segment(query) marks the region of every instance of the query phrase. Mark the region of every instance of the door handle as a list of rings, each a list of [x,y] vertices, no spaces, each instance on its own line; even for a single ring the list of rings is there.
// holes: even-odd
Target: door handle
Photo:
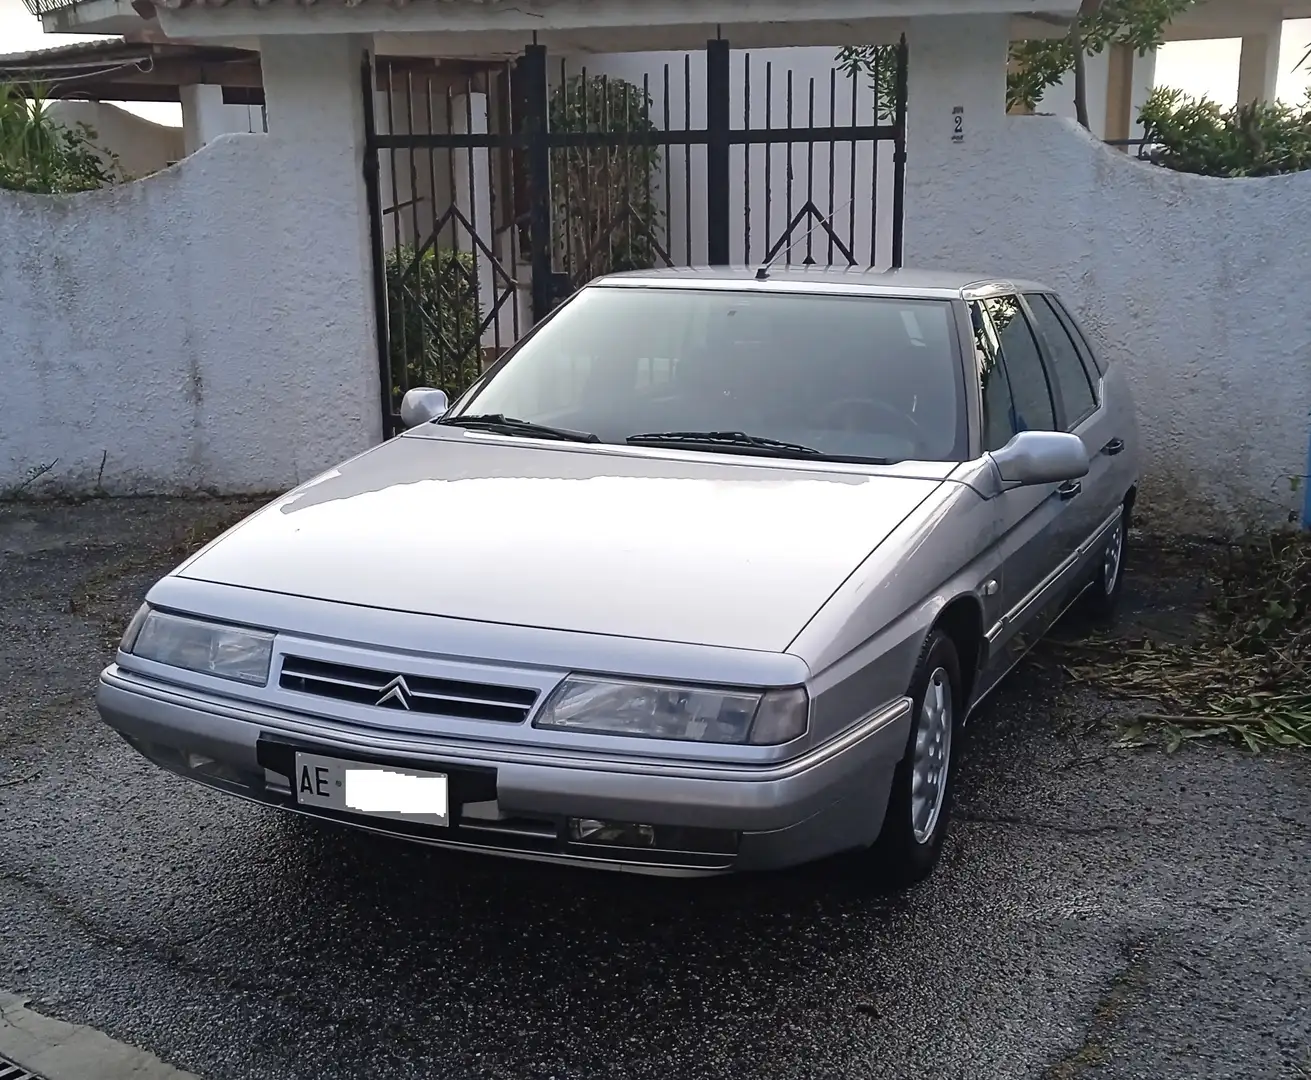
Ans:
[[[1102,449],[1102,453],[1108,456],[1115,456],[1122,452],[1125,448],[1125,441],[1121,438],[1116,437],[1109,441]]]
[[[1076,480],[1072,480],[1061,485],[1056,491],[1062,500],[1068,500],[1073,498],[1080,494],[1082,490],[1082,485],[1080,481]]]

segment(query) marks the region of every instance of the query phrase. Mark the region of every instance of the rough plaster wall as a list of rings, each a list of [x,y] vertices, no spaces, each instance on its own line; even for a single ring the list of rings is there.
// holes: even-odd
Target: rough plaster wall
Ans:
[[[129,176],[142,177],[162,169],[185,156],[182,128],[158,124],[109,103],[84,101],[61,100],[50,103],[51,112],[64,124],[87,123],[95,130],[97,146],[116,154],[123,169]]]
[[[58,463],[28,490],[75,493],[102,487],[109,493],[162,493],[201,489],[235,492],[285,488],[381,438],[369,284],[359,267],[359,215],[350,183],[333,183],[334,174],[357,171],[331,141],[305,143],[256,135],[226,135],[164,173],[129,184],[71,197],[0,195],[0,387],[0,493],[22,483],[40,466]]]
[[[968,34],[924,20],[912,28],[906,244],[907,262],[1042,279],[1062,291],[1105,354],[1126,363],[1137,398],[1144,439],[1144,488],[1140,506],[1150,524],[1186,533],[1235,533],[1251,526],[1286,523],[1303,501],[1290,478],[1305,473],[1311,416],[1311,281],[1298,228],[1311,214],[1311,174],[1237,180],[1191,176],[1144,164],[1101,144],[1071,122],[1052,117],[1006,117],[998,100],[1000,87],[987,72],[1005,44],[996,27],[981,18]],[[951,142],[952,107],[965,105],[965,141]]]

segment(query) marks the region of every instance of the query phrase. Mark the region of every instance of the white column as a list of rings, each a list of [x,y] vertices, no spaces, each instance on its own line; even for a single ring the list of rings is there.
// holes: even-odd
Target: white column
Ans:
[[[349,35],[278,35],[259,39],[271,148],[277,154],[283,239],[300,245],[299,279],[268,283],[271,290],[283,290],[280,304],[295,304],[297,296],[332,297],[332,331],[307,344],[303,369],[307,379],[323,379],[323,400],[347,399],[375,443],[381,439],[380,378],[376,346],[371,243],[363,169],[365,151],[362,68],[366,39]],[[322,340],[336,342],[331,355],[322,355]]]
[[[186,156],[194,153],[216,136],[226,130],[221,118],[224,107],[221,85],[182,85],[180,92],[183,122],[184,149]]]
[[[1004,15],[915,17],[908,27],[907,182],[906,186],[905,265],[914,266],[951,258],[980,226],[976,213],[980,177],[976,172],[993,135],[1004,134],[1005,125],[1033,122],[1006,116],[1005,97],[1010,18]]]
[[[1275,100],[1276,94],[1282,33],[1282,22],[1276,21],[1263,32],[1245,35],[1242,40],[1239,79],[1238,101],[1240,105],[1256,102],[1269,102]]]

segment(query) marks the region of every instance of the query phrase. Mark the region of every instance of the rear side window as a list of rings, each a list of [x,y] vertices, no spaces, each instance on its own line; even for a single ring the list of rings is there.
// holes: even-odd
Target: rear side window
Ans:
[[[1013,400],[1005,369],[1001,364],[999,347],[994,326],[984,313],[981,305],[974,303],[970,308],[974,336],[975,360],[982,393],[983,431],[982,443],[984,451],[1000,450],[1015,435]]]
[[[1082,329],[1058,296],[1045,294],[1044,298],[1060,320],[1074,342],[1087,369],[1094,373],[1094,381],[1105,373],[1106,365],[1093,351]]]
[[[1036,328],[1044,343],[1057,394],[1062,404],[1066,428],[1072,430],[1096,410],[1095,392],[1087,370],[1073,340],[1058,315],[1045,296],[1034,294],[1027,297],[1032,311]]]
[[[1052,392],[1036,340],[1016,296],[1005,296],[984,301],[985,307],[995,326],[1003,363],[1009,379],[1013,401],[1014,431],[1037,430],[1054,430],[1056,426]]]

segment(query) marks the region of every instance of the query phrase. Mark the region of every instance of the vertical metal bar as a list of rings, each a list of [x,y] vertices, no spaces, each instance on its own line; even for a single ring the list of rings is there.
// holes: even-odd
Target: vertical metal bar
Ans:
[[[671,112],[670,89],[670,65],[666,63],[663,69],[663,129],[666,133],[666,140],[664,148],[664,169],[663,173],[665,238],[666,250],[672,258],[673,251],[672,220],[672,144],[669,139]]]
[[[752,148],[749,140],[743,140],[744,173],[744,208],[745,212],[744,233],[744,264],[751,265],[751,182]],[[744,130],[748,133],[751,129],[751,75],[750,52],[743,55],[744,94]]]
[[[648,241],[651,246],[653,257],[657,231],[652,196],[652,176],[657,152],[655,144],[644,145],[641,151],[644,176],[644,195],[642,207],[643,220],[651,235]],[[649,72],[643,72],[642,104],[646,116],[650,115],[652,99],[649,86]]]
[[[835,196],[836,143],[830,139],[828,146],[829,177],[828,194],[828,207],[827,211],[830,227],[828,231],[828,264],[832,265],[835,248],[834,241],[837,226]],[[830,69],[830,89],[829,102],[830,110],[829,127],[836,127],[836,106],[837,94],[836,85],[837,69]]]
[[[807,160],[806,199],[813,215],[815,208],[813,193],[814,176],[815,120],[815,81],[813,77],[808,81],[808,111]],[[813,248],[814,229],[818,223],[812,216],[807,223],[806,234],[806,252],[805,265],[814,265]]]
[[[601,96],[599,126],[608,138],[598,149],[601,158],[600,177],[603,186],[604,216],[600,226],[604,233],[605,249],[605,261],[600,269],[602,273],[609,272],[614,264],[613,244],[615,228],[615,168],[618,154],[622,152],[610,141],[613,137],[609,77],[603,74],[600,83]]]
[[[720,38],[707,42],[707,262],[713,266],[723,266],[731,263],[730,216],[730,90],[731,76],[729,43]]]
[[[517,342],[521,335],[521,325],[519,291],[520,249],[520,232],[518,222],[518,199],[515,193],[515,160],[520,150],[513,141],[508,141],[509,153],[503,157],[509,171],[509,212],[507,216],[507,229],[509,240],[507,255],[508,270],[502,267],[502,273],[507,277],[507,287],[510,291],[512,341]],[[507,97],[502,136],[512,138],[517,133],[521,118],[521,109],[514,92],[515,88],[513,62],[507,62],[502,87]],[[498,355],[503,343],[497,338]]]
[[[694,265],[695,261],[692,254],[692,203],[691,164],[692,148],[690,143],[685,143],[684,155],[685,173],[685,204],[684,209],[685,231],[685,264]],[[691,131],[691,53],[686,53],[684,59],[685,94],[684,123],[684,134]]]
[[[858,168],[858,140],[853,136],[850,147],[849,230],[848,247],[854,258],[856,249],[855,232]],[[850,123],[854,129],[858,123],[859,82],[854,73],[850,76],[852,85],[852,93]]]
[[[468,343],[472,365],[462,364],[460,392],[482,371],[482,337],[480,330],[482,319],[481,273],[480,266],[483,256],[476,240],[481,240],[490,247],[495,243],[493,238],[478,237],[479,219],[476,190],[477,174],[475,152],[472,142],[474,121],[472,104],[473,86],[471,79],[465,86],[466,118],[466,134],[470,136],[467,161],[469,194],[469,218],[471,267],[469,285],[473,305],[468,319],[464,318],[465,308],[460,307],[461,323],[467,323],[472,340]],[[489,154],[489,151],[479,150],[478,154]],[[495,303],[494,287],[491,302]]]
[[[366,190],[366,203],[369,222],[375,317],[375,335],[380,378],[380,401],[383,437],[387,439],[396,434],[394,419],[395,405],[393,398],[390,351],[389,319],[380,184],[380,169],[376,139],[375,94],[376,78],[371,56],[366,54],[361,67],[361,88],[363,95],[365,150],[363,167]]]
[[[553,298],[552,280],[550,158],[550,146],[547,127],[549,107],[546,48],[535,44],[525,48],[522,73],[525,91],[525,125],[527,137],[530,184],[530,228],[532,283],[532,309],[534,322],[540,321],[550,312]]]
[[[626,250],[624,264],[628,268],[634,268],[634,237],[638,222],[632,202],[632,190],[631,157],[633,150],[630,138],[631,124],[632,86],[620,83],[624,108],[623,129],[620,151],[622,155],[622,186],[620,194],[621,210],[624,216],[623,242]]]
[[[455,157],[459,150],[453,146],[446,151],[446,178],[451,201],[451,214],[449,220],[451,243],[449,256],[443,259],[440,247],[440,237],[435,238],[433,252],[434,275],[439,297],[454,296],[444,286],[450,276],[458,275],[462,266],[458,213],[458,180]],[[440,375],[444,383],[450,380],[458,381],[461,363],[463,342],[460,337],[460,320],[458,311],[452,310],[449,319],[443,318],[439,324],[443,332],[439,338],[438,361]],[[455,135],[455,108],[453,91],[449,81],[444,88],[446,132],[450,135]],[[439,308],[447,306],[442,301]]]
[[[407,150],[409,169],[409,201],[411,238],[417,252],[422,246],[418,215],[417,170],[415,162],[416,149],[412,146]],[[440,312],[443,305],[440,297],[430,298],[424,295],[424,279],[421,266],[416,268],[415,281],[416,306],[421,313],[430,305]],[[413,71],[407,70],[405,78],[407,132],[412,135],[414,131],[414,86]],[[428,355],[428,330],[425,319],[421,317],[417,320],[418,348],[420,357],[426,362]],[[440,356],[440,336],[435,344]],[[401,216],[398,208],[397,217]]]
[[[408,337],[406,291],[405,283],[409,266],[405,260],[401,231],[401,219],[399,192],[397,178],[397,150],[394,145],[389,150],[392,205],[393,256],[396,260],[397,280],[396,296],[398,321],[400,336],[400,368],[394,374],[401,396],[410,388],[409,381],[410,344]],[[387,65],[386,85],[388,124],[388,134],[395,134],[395,73],[394,66],[390,61]]]
[[[902,34],[897,51],[896,94],[896,127],[894,169],[892,261],[893,268],[899,268],[903,265],[904,247],[904,214],[906,155],[906,123],[908,80],[908,51],[906,37]]]
[[[580,181],[581,195],[575,204],[564,209],[565,228],[568,235],[576,238],[582,258],[579,275],[572,283],[576,287],[584,284],[594,276],[593,267],[596,254],[594,250],[597,219],[593,148],[589,143],[566,152],[566,159],[572,162],[581,161]],[[590,131],[593,121],[592,109],[595,102],[593,91],[594,80],[585,67],[581,69],[581,100],[577,106],[582,117],[582,126],[585,131]]]
[[[794,176],[793,161],[793,72],[789,67],[786,82],[786,110],[785,114],[787,134],[786,149],[786,205],[784,219],[786,228],[790,228],[792,220],[793,184]],[[791,251],[795,238],[789,235],[784,237],[786,246],[784,250],[785,265],[791,266]]]
[[[575,278],[574,239],[571,224],[571,217],[573,208],[572,181],[574,149],[567,147],[551,149],[552,170],[558,163],[562,170],[561,184],[562,198],[558,207],[562,221],[556,223],[562,230],[558,245],[560,253],[560,269],[568,278],[572,284],[579,284]],[[562,57],[560,67],[561,116],[568,117],[572,115],[570,97],[570,81],[567,71],[567,61]],[[584,87],[584,110],[586,107],[586,91]]]
[[[772,163],[774,148],[772,143],[766,142],[764,146],[765,163],[764,178],[765,238],[765,251],[767,259],[773,244],[772,231]],[[772,61],[767,61],[765,72],[765,131],[772,129]]]
[[[871,189],[869,206],[871,215],[870,232],[870,268],[877,265],[879,201],[878,196],[881,140],[875,139],[870,142],[871,154]],[[880,91],[883,61],[880,49],[876,50],[874,56],[873,99],[873,123],[878,124],[883,107]]]

